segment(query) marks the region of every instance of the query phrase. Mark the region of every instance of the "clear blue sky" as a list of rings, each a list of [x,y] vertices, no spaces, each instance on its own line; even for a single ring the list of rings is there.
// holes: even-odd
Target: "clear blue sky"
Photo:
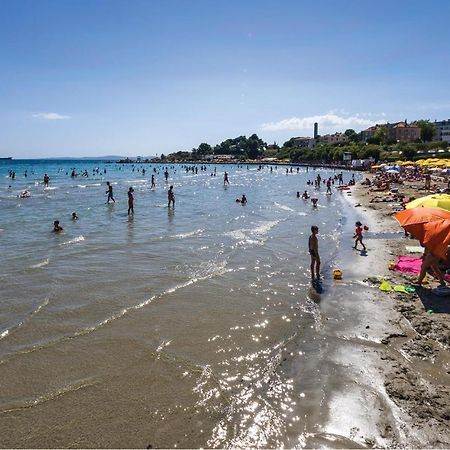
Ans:
[[[151,155],[189,149],[203,142],[215,144],[229,137],[256,133],[269,142],[283,142],[291,136],[312,135],[312,121],[318,118],[321,134],[353,128],[359,130],[374,122],[424,118],[432,120],[450,119],[450,0],[413,1],[383,0],[266,1],[134,0],[82,1],[0,0],[0,156],[27,157],[106,155]]]

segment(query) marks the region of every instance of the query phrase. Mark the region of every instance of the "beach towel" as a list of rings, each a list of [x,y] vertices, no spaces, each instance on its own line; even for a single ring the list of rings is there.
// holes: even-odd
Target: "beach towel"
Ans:
[[[423,254],[424,250],[424,248],[420,246],[406,246],[406,251],[409,253],[419,253]]]
[[[421,269],[422,261],[421,257],[409,256],[399,256],[396,265],[394,266],[394,270],[404,273],[415,274],[419,274]]]
[[[382,291],[388,292],[392,290],[392,285],[391,287],[390,283],[385,280],[383,280],[378,288]]]

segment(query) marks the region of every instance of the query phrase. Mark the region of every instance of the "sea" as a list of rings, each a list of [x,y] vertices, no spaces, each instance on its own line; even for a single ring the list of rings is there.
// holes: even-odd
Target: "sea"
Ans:
[[[332,403],[344,387],[346,368],[335,357],[343,350],[339,329],[341,305],[333,296],[332,269],[337,266],[343,236],[350,232],[352,215],[344,193],[333,188],[332,196],[306,182],[335,176],[340,171],[281,165],[212,164],[200,165],[124,164],[113,162],[78,160],[0,160],[0,434],[2,447],[121,447],[148,448],[353,446],[346,431],[330,430]],[[317,224],[323,277],[323,294],[311,288],[308,240],[311,226]],[[319,199],[317,208],[296,194],[305,190]],[[173,185],[177,205],[167,208],[167,186]],[[134,213],[128,216],[128,187],[134,187]],[[112,183],[115,202],[106,203],[106,181]],[[324,321],[336,317],[334,331],[324,331]],[[52,232],[54,220],[60,220],[63,232]],[[344,182],[360,175],[344,170]],[[249,201],[244,205],[235,201],[244,194]],[[47,188],[43,182],[44,173],[51,178]],[[156,187],[151,189],[151,175],[155,175]],[[228,173],[229,185],[224,185],[224,172]]]

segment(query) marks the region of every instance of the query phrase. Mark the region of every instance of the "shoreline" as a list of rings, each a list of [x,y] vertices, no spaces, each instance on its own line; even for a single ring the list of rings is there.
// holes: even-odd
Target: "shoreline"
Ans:
[[[450,447],[450,435],[448,431],[450,415],[450,329],[446,322],[448,312],[437,312],[429,313],[422,303],[432,295],[428,287],[413,294],[406,294],[395,292],[385,293],[378,290],[378,284],[374,284],[367,280],[368,276],[388,279],[392,286],[410,284],[418,277],[388,270],[388,263],[395,260],[397,255],[407,255],[406,245],[419,245],[417,241],[405,238],[401,228],[392,217],[393,211],[390,203],[371,203],[364,187],[359,183],[345,194],[345,198],[363,223],[369,224],[369,231],[365,235],[364,241],[368,249],[368,256],[356,272],[359,277],[363,273],[364,279],[363,284],[371,303],[375,304],[378,312],[383,311],[385,318],[385,329],[379,328],[376,333],[380,339],[380,345],[373,346],[378,362],[377,372],[384,380],[379,392],[386,396],[387,405],[394,419],[395,428],[390,424],[380,428],[381,437],[390,435],[391,445],[405,445],[409,447]],[[445,306],[446,298],[441,296],[440,300]],[[437,285],[437,281],[432,281],[431,286]],[[402,191],[410,186],[400,187]],[[373,252],[375,257],[371,258]]]

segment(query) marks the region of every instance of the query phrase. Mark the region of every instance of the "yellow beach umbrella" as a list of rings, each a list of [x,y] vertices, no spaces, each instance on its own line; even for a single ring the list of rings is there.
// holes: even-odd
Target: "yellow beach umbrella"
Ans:
[[[425,207],[438,208],[450,211],[450,195],[446,194],[431,194],[433,195],[426,196],[412,201],[406,204],[406,209],[410,209],[418,207]]]

